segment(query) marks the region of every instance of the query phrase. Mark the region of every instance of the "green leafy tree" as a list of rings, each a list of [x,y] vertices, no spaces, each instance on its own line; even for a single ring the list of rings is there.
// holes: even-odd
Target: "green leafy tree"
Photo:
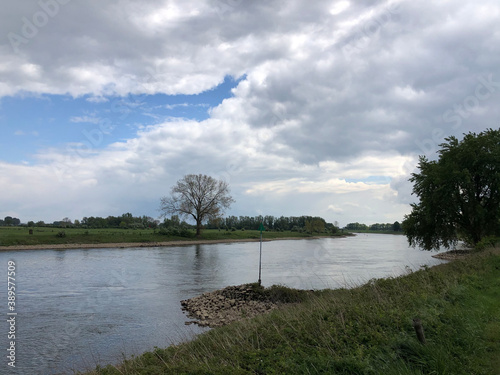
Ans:
[[[325,227],[325,223],[324,219],[317,217],[313,217],[315,218],[310,218],[305,221],[305,226],[306,232],[310,233],[311,234],[314,232],[320,233],[324,231]]]
[[[478,134],[472,133],[465,134],[462,142],[454,137],[445,138],[446,142],[440,145],[438,161],[430,161],[424,156],[420,157],[418,168],[421,172],[412,174],[410,181],[414,183],[413,194],[419,197],[420,202],[412,205],[412,212],[404,218],[403,229],[411,246],[418,245],[428,250],[442,246],[448,248],[462,240],[471,245],[475,245],[486,236],[500,234],[500,130],[489,129]]]
[[[222,216],[224,209],[229,208],[234,201],[231,196],[229,186],[225,181],[216,179],[207,175],[197,174],[199,175],[189,174],[180,179],[171,189],[171,195],[166,197],[161,198],[161,203],[160,210],[165,214],[176,214],[182,217],[192,217],[196,223],[196,235],[200,237],[202,224],[209,219],[214,219]]]
[[[392,230],[397,232],[400,231],[401,231],[402,227],[401,229],[401,224],[397,221],[395,221],[392,225]]]

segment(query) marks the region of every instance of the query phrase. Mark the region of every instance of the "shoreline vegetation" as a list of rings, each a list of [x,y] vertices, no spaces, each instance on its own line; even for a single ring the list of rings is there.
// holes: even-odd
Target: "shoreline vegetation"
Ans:
[[[45,228],[37,228],[30,234],[26,228],[0,228],[0,251],[35,250],[49,250],[115,248],[150,247],[179,246],[184,246],[202,244],[231,243],[242,242],[255,242],[260,241],[260,232],[255,230],[220,231],[212,229],[203,230],[201,238],[195,238],[192,232],[185,237],[181,236],[169,236],[163,235],[153,230],[109,229],[94,229],[88,230],[72,228],[61,229]],[[263,231],[263,241],[329,238],[337,238],[350,236],[354,234],[339,232],[335,234],[327,233],[321,233],[307,234],[303,232],[281,231]]]
[[[197,297],[194,305],[190,306],[190,300],[180,302],[195,317],[210,325],[202,306],[204,300],[218,300],[228,308],[240,305],[239,301],[262,301],[268,304],[264,314],[246,317],[244,308],[232,309],[241,313],[239,320],[230,319],[227,325],[219,320],[213,325],[219,327],[199,335],[193,340],[125,359],[122,363],[97,368],[84,374],[91,375],[173,374],[301,374],[305,373],[374,374],[487,374],[497,373],[500,361],[500,249],[494,248],[470,254],[454,261],[432,267],[426,267],[402,276],[373,280],[361,286],[347,289],[305,291],[278,286],[263,288],[255,284],[226,288]]]
[[[201,244],[235,243],[242,242],[259,242],[260,239],[249,238],[247,239],[230,239],[208,240],[203,239],[195,240],[180,240],[156,242],[130,242],[124,243],[120,242],[114,243],[77,243],[55,244],[23,245],[0,246],[0,251],[19,250],[45,250],[88,249],[121,248],[148,247],[147,248],[177,246],[185,246]],[[267,242],[277,240],[296,240],[313,239],[328,238],[332,236],[311,236],[307,237],[293,237],[263,238],[263,242]],[[334,238],[338,238],[341,236],[331,237]]]

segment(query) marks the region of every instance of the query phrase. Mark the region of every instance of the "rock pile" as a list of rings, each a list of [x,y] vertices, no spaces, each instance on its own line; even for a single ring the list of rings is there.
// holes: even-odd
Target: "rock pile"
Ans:
[[[467,249],[464,249],[460,250],[452,250],[434,255],[431,256],[438,259],[447,260],[453,260],[460,259],[464,258],[469,255],[473,252],[473,250]]]
[[[187,312],[188,317],[198,320],[185,323],[190,324],[194,323],[203,326],[216,327],[225,325],[244,318],[249,318],[261,314],[266,313],[276,308],[278,305],[268,300],[266,296],[253,289],[250,284],[235,286],[230,286],[223,289],[212,292],[205,293],[199,296],[186,300],[181,301],[182,309]]]

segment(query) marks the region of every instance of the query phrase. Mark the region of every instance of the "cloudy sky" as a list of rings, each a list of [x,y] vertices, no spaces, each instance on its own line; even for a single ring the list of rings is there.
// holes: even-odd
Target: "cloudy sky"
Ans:
[[[496,0],[425,1],[239,0],[98,0],[3,1],[0,20],[0,217],[11,215],[23,220],[57,220],[128,213],[158,217],[159,201],[184,174],[201,173],[228,180],[235,202],[227,215],[315,215],[344,225],[350,222],[394,222],[410,212],[411,186],[407,180],[421,154],[433,158],[444,137],[500,127],[500,3]]]

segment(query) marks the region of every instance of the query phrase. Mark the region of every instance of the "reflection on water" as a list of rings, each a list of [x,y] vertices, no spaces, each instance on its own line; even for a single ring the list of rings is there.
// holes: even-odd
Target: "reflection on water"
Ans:
[[[180,308],[180,300],[227,286],[258,281],[259,243],[245,243],[198,245],[178,247],[150,248],[21,251],[0,253],[1,264],[0,277],[6,281],[7,260],[15,260],[17,267],[17,293],[16,370],[7,372],[14,374],[53,374],[57,372],[71,373],[71,369],[93,368],[98,364],[119,363],[123,357],[186,340],[205,330],[194,325],[184,326],[186,319]],[[262,267],[262,283],[267,286],[281,284],[304,289],[334,288],[357,285],[372,278],[400,275],[405,272],[405,266],[416,270],[422,265],[434,265],[443,262],[431,257],[431,253],[408,248],[405,236],[362,234],[353,238],[264,242],[263,246]],[[7,301],[6,288],[1,288],[1,301]],[[8,348],[6,335],[2,335],[3,348]],[[8,367],[4,361],[2,368]]]

